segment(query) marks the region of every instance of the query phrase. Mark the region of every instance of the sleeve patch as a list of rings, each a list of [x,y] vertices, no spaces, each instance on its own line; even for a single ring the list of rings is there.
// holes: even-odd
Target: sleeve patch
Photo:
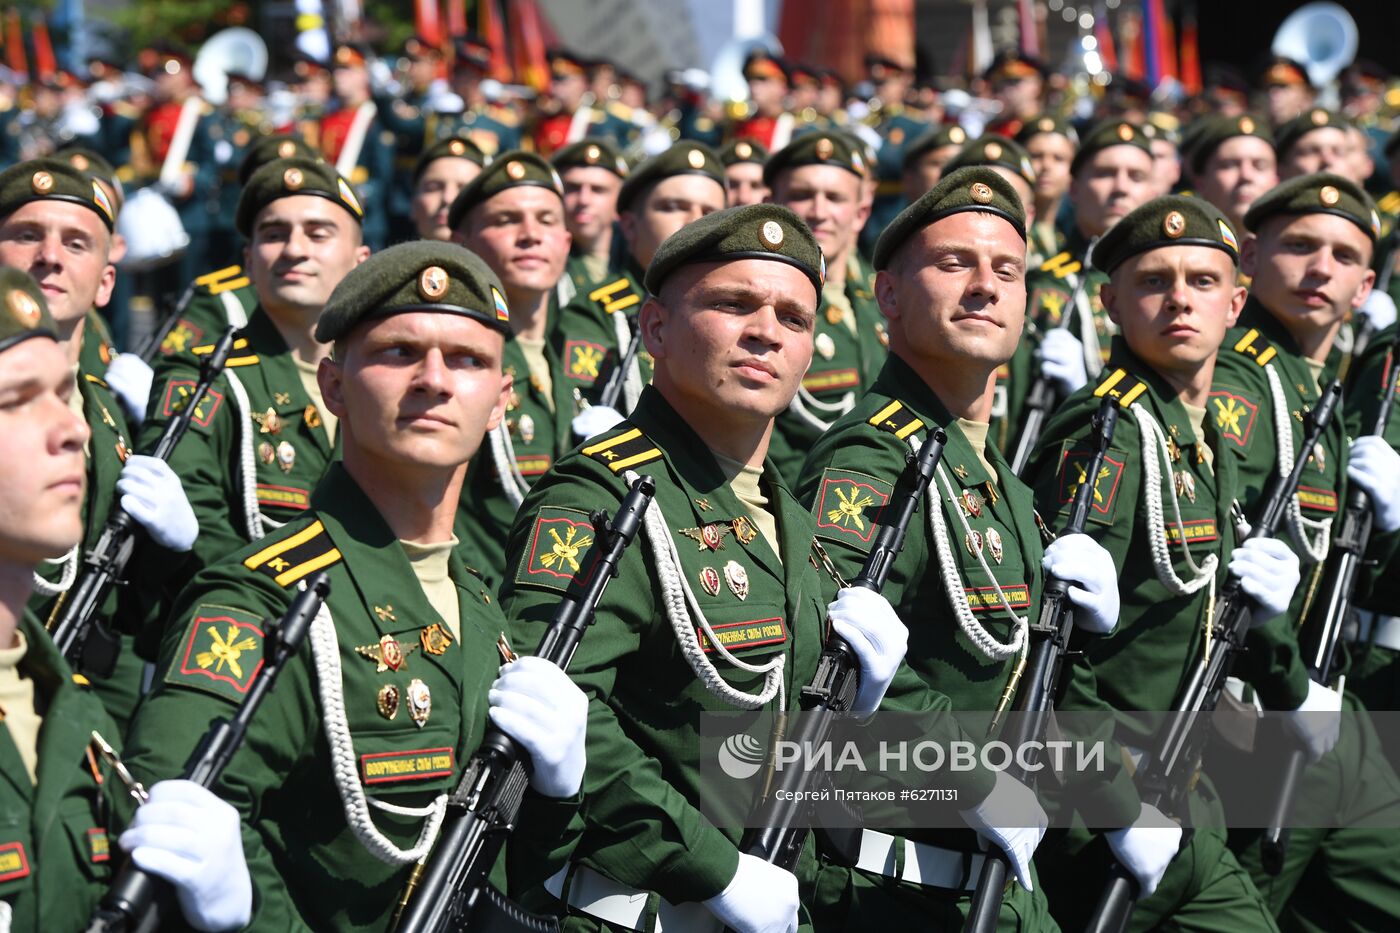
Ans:
[[[1223,438],[1241,448],[1248,446],[1258,414],[1259,404],[1241,394],[1225,390],[1219,390],[1209,393],[1209,414],[1214,420],[1215,427]]]
[[[573,583],[586,584],[592,572],[592,548],[595,538],[595,531],[587,513],[581,510],[546,506],[538,513],[527,549],[521,561],[516,576],[517,584],[532,584],[563,592]]]
[[[238,702],[244,697],[263,663],[264,635],[262,618],[242,610],[222,606],[202,604],[195,609],[180,649],[165,677],[165,682],[194,688]]]
[[[826,468],[823,473],[814,511],[817,537],[843,542],[863,551],[869,549],[878,523],[893,491],[892,484],[863,473],[831,468]]]
[[[167,355],[186,352],[201,341],[205,331],[184,318],[180,318],[164,338],[160,347],[160,354]]]
[[[1031,315],[1034,320],[1047,320],[1052,325],[1057,324],[1061,320],[1068,297],[1062,290],[1055,288],[1037,288],[1032,291],[1030,303]]]
[[[1093,490],[1088,519],[1097,523],[1107,525],[1112,523],[1116,498],[1128,456],[1120,451],[1111,451],[1104,459],[1102,465],[1093,481]],[[1071,442],[1066,442],[1062,450],[1058,490],[1061,507],[1068,506],[1073,500],[1084,482],[1088,481],[1087,470],[1094,453],[1087,448],[1071,449]]]
[[[182,410],[195,389],[197,383],[193,380],[173,380],[167,383],[164,395],[162,412],[165,417],[172,417]],[[197,405],[191,423],[206,430],[210,425],[223,400],[223,394],[211,387]]]
[[[570,340],[565,343],[564,353],[568,376],[572,379],[591,386],[599,378],[602,365],[608,354],[608,349],[600,344],[583,340]]]

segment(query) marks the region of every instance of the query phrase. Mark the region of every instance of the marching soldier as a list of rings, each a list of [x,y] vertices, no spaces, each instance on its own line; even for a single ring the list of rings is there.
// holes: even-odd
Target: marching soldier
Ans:
[[[569,144],[587,137],[610,139],[620,150],[631,144],[638,130],[636,126],[612,111],[613,103],[605,99],[600,101],[589,89],[585,64],[580,58],[563,51],[550,52],[551,81],[548,99],[541,105],[539,122],[533,136],[536,151],[547,156]]]
[[[1267,59],[1261,68],[1258,83],[1265,91],[1267,115],[1270,123],[1276,131],[1312,106],[1316,94],[1306,68],[1296,60],[1280,55],[1274,55]]]
[[[641,330],[656,371],[629,420],[573,451],[540,480],[523,503],[508,546],[510,572],[502,591],[512,642],[534,644],[557,599],[589,573],[593,537],[587,510],[616,506],[636,473],[654,478],[656,495],[569,669],[591,700],[583,834],[570,865],[546,882],[573,930],[649,930],[652,915],[664,929],[711,929],[719,921],[742,933],[796,930],[799,908],[797,879],[782,869],[736,849],[737,832],[714,827],[698,808],[702,775],[693,751],[704,711],[788,709],[813,671],[823,638],[822,609],[834,588],[814,569],[812,522],[788,491],[766,450],[774,415],[784,410],[809,362],[821,280],[822,250],[798,217],[778,205],[738,207],[699,218],[662,244],[648,266]],[[868,591],[842,590],[826,612],[860,657],[862,685],[854,710],[871,714],[891,682],[903,653],[903,631],[884,599]]]
[[[877,237],[901,210],[923,193],[911,197],[900,180],[906,176],[910,164],[906,153],[911,145],[938,128],[937,120],[931,121],[922,114],[906,107],[905,96],[913,81],[913,69],[884,55],[867,55],[866,66],[877,93],[870,116],[880,140],[875,167],[876,189],[870,217],[861,239],[862,248],[868,254],[872,251]]]
[[[723,147],[719,153],[719,159],[724,168],[729,206],[743,206],[762,202],[768,199],[771,193],[763,178],[763,168],[770,154],[762,146],[749,140],[736,140]]]
[[[789,72],[786,65],[762,49],[755,49],[746,57],[742,72],[749,88],[749,99],[742,118],[735,121],[729,129],[729,139],[745,139],[760,145],[771,153],[785,147],[792,138],[795,121],[794,115],[788,111]]]
[[[1279,179],[1272,135],[1263,123],[1249,115],[1230,117],[1211,115],[1202,118],[1200,126],[1192,128],[1192,143],[1185,155],[1194,192],[1207,200],[1224,213],[1233,230],[1242,230],[1244,216],[1254,201],[1277,185]]]
[[[916,201],[940,180],[946,166],[962,149],[968,140],[966,132],[960,125],[950,125],[931,130],[918,137],[904,149],[901,180],[903,198],[906,204]]]
[[[508,107],[494,103],[486,98],[481,86],[488,73],[491,57],[491,46],[480,36],[471,33],[456,39],[451,81],[453,91],[463,102],[462,110],[454,112],[440,110],[424,113],[424,143],[464,133],[489,157],[522,147],[525,135],[515,112]]]
[[[1351,177],[1352,173],[1349,158],[1351,143],[1348,134],[1350,123],[1342,116],[1321,108],[1312,108],[1278,127],[1275,134],[1275,148],[1280,178],[1284,180],[1299,176],[1321,172],[1332,172]],[[1356,184],[1364,184],[1366,178],[1351,178]]]
[[[457,135],[440,140],[423,151],[413,170],[411,216],[418,238],[449,242],[452,237],[452,230],[448,222],[450,208],[456,197],[483,169],[486,163],[485,154],[465,135]]]
[[[260,139],[271,133],[273,128],[265,108],[265,90],[261,82],[241,73],[228,73],[228,94],[226,102],[216,109],[210,120],[211,149],[217,171],[217,180],[213,193],[205,196],[217,207],[211,227],[205,257],[216,262],[235,253],[239,244],[234,227],[238,199],[245,179],[240,179],[241,167],[252,146]]]
[[[996,56],[984,75],[984,79],[990,87],[994,98],[1002,105],[995,119],[986,126],[987,132],[1014,138],[1030,120],[1042,110],[1046,71],[1045,65],[1035,58],[1008,50]]]
[[[1070,167],[1077,152],[1079,135],[1068,121],[1046,114],[1034,118],[1025,123],[1015,138],[1027,151],[1035,176],[1035,220],[1030,229],[1031,248],[1043,257],[1054,256],[1064,250],[1067,240],[1058,223],[1060,212],[1071,182]]]
[[[537,835],[556,844],[575,812],[584,763],[585,699],[557,666],[530,657],[501,667],[496,644],[506,622],[486,585],[454,558],[452,532],[463,475],[486,430],[502,418],[511,383],[500,367],[509,320],[497,278],[475,257],[453,245],[424,240],[384,250],[344,277],[315,326],[314,340],[336,348],[317,371],[328,413],[342,426],[341,457],[316,484],[310,511],[195,575],[181,596],[162,644],[156,684],[129,733],[129,767],[141,779],[176,773],[212,719],[229,715],[247,692],[263,657],[264,620],[282,617],[297,593],[297,584],[321,570],[329,576],[330,594],[299,653],[287,662],[215,791],[239,810],[253,888],[251,929],[385,929],[413,866],[430,852],[447,800],[489,719],[524,747],[534,767],[515,838]]]
[[[566,271],[576,293],[586,293],[593,285],[602,284],[617,275],[625,266],[625,246],[616,228],[618,194],[628,174],[628,167],[620,152],[610,141],[599,139],[585,139],[560,149],[549,159],[563,183],[567,227],[573,239]]]
[[[349,179],[364,210],[364,242],[373,250],[386,245],[388,235],[389,187],[394,176],[395,136],[385,125],[372,98],[366,50],[356,45],[342,44],[335,49],[332,66],[337,107],[321,118],[317,138],[323,157],[342,175]]]

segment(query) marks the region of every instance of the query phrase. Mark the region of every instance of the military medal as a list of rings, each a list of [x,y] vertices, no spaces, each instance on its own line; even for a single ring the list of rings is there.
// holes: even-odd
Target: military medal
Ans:
[[[287,441],[281,441],[276,448],[276,453],[279,466],[284,473],[290,473],[294,467],[296,456],[295,448]]]
[[[291,397],[290,393],[282,392],[274,392],[274,398],[277,405],[286,405],[291,403]]]
[[[496,642],[496,646],[501,657],[504,665],[518,660],[518,657],[512,649],[504,632],[500,632]]]
[[[398,687],[392,684],[385,684],[379,690],[377,696],[377,707],[381,716],[388,720],[393,720],[398,712],[400,704],[400,691]]]
[[[420,641],[424,650],[428,653],[437,656],[443,655],[454,641],[450,633],[441,623],[435,623],[424,628],[420,633]]]
[[[270,442],[264,441],[259,444],[258,452],[259,458],[263,464],[269,466],[273,465],[276,460],[276,452],[273,446]]]
[[[736,561],[732,560],[724,566],[724,573],[725,579],[731,591],[741,600],[745,600],[749,593],[749,580],[746,569]]]
[[[828,323],[832,325],[840,324],[843,319],[844,313],[840,307],[834,305],[829,305],[825,313],[825,317]]]
[[[130,455],[130,451],[126,444],[124,439],[119,436],[114,446],[115,452],[120,463],[125,463]]]
[[[532,442],[535,436],[535,424],[533,418],[528,414],[522,414],[518,420],[517,424],[519,436],[524,443],[528,443]]]
[[[1175,471],[1175,484],[1177,495],[1184,495],[1193,504],[1196,500],[1195,480],[1190,474],[1184,471]]]
[[[985,538],[987,546],[994,560],[998,565],[1002,563],[1004,555],[1003,541],[998,531],[994,528],[989,527],[985,533]]]
[[[967,514],[973,518],[979,518],[982,513],[984,501],[982,497],[972,490],[964,490],[961,499],[962,504]]]
[[[263,413],[254,413],[250,416],[260,425],[260,434],[279,434],[282,428],[282,421],[274,409],[270,407]]]
[[[732,526],[715,523],[711,523],[697,528],[679,529],[682,534],[698,542],[700,550],[708,549],[712,551],[716,551],[723,548],[723,536],[732,530]]]
[[[406,667],[407,657],[417,646],[406,646],[389,635],[383,635],[377,645],[356,647],[356,652],[362,656],[376,662],[376,672],[381,673],[392,670],[396,672]]]
[[[835,356],[836,349],[834,341],[829,334],[822,333],[817,335],[814,342],[814,350],[825,360],[830,360]]]
[[[889,347],[889,334],[883,322],[877,322],[875,326],[876,335],[882,347]]]
[[[759,532],[751,521],[746,516],[741,516],[733,520],[731,524],[735,535],[742,545],[746,546],[752,542]]]
[[[701,586],[704,592],[712,597],[718,596],[720,588],[720,576],[717,570],[711,566],[707,566],[702,568],[699,574],[699,578]]]
[[[432,701],[429,687],[420,679],[414,678],[409,684],[407,695],[409,712],[416,726],[421,728],[426,724],[431,712]]]
[[[703,512],[711,510],[713,507],[707,498],[696,498],[694,502],[698,510]]]
[[[1172,462],[1179,462],[1181,457],[1181,452],[1175,438],[1169,438],[1167,444],[1169,456]]]
[[[952,471],[961,479],[966,479],[970,473],[963,465],[956,465]]]
[[[314,404],[308,404],[304,410],[303,415],[304,423],[309,427],[313,429],[320,426],[322,422],[321,417],[317,408]]]
[[[968,532],[965,538],[965,545],[970,555],[976,557],[982,551],[983,545],[983,539],[981,533],[975,530]]]

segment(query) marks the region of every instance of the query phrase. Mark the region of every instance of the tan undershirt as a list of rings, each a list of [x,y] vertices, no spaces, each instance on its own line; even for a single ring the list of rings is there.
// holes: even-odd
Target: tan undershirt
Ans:
[[[1204,463],[1213,471],[1213,452],[1205,441],[1205,420],[1208,410],[1204,407],[1197,407],[1181,402],[1188,416],[1189,423],[1198,444],[1198,448],[1204,456]]]
[[[609,255],[595,255],[591,253],[582,254],[582,263],[591,281],[601,281],[608,273]]]
[[[823,285],[822,298],[825,305],[837,308],[843,313],[840,321],[852,335],[856,335],[856,324],[854,311],[844,291],[844,283],[838,283],[829,281]]]
[[[997,483],[997,473],[986,456],[986,447],[990,424],[972,421],[967,419],[959,418],[956,423],[966,439],[973,449],[979,461],[989,475],[993,483]]]
[[[315,404],[326,430],[328,438],[334,443],[337,424],[337,419],[325,406],[320,390],[316,375],[319,363],[309,363],[294,355],[293,360],[298,371],[299,377],[304,389]]]
[[[71,412],[86,424],[86,418],[83,395],[81,389],[81,381],[83,377],[80,372],[79,365],[75,364],[70,370],[74,380],[73,389],[68,400],[68,406]],[[91,456],[90,436],[84,440],[84,452],[86,458]]]
[[[781,551],[779,545],[775,518],[768,508],[769,502],[761,491],[762,468],[749,465],[712,451],[723,474],[729,482],[731,490],[745,507],[749,517],[781,562]]]
[[[1313,379],[1313,389],[1320,392],[1321,380],[1325,368],[1325,362],[1321,362],[1306,358],[1302,361],[1306,364],[1312,375]]]
[[[531,377],[537,384],[550,410],[554,410],[552,394],[552,380],[548,362],[545,355],[545,342],[544,338],[534,339],[517,335],[515,339],[519,345],[528,365]]]
[[[15,631],[16,647],[0,650],[0,719],[18,750],[32,784],[36,783],[37,767],[37,745],[42,719],[35,711],[33,680],[19,672],[18,667],[27,651],[27,645],[22,632]]]
[[[400,543],[430,604],[448,626],[454,639],[460,640],[460,608],[457,590],[449,575],[449,558],[453,549],[459,542],[455,534],[449,541],[424,545],[406,541]]]

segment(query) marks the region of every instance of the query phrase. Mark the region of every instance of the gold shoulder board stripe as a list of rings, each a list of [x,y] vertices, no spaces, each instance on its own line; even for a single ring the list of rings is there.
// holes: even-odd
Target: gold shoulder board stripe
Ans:
[[[634,292],[616,300],[608,302],[604,307],[605,313],[610,314],[625,310],[641,302],[641,296]]]
[[[245,275],[237,278],[209,285],[209,293],[212,295],[217,295],[227,291],[238,289],[250,285],[251,279]]]
[[[1040,270],[1054,273],[1057,278],[1064,278],[1068,275],[1079,272],[1082,267],[1081,263],[1073,259],[1069,251],[1064,251],[1042,264]]]
[[[211,285],[220,281],[241,275],[242,270],[240,265],[235,264],[224,268],[207,273],[196,278],[194,283],[198,286],[204,286]]]
[[[84,374],[87,381],[98,385],[105,389],[106,388],[110,388],[107,382],[95,375],[91,374]]]
[[[662,452],[637,428],[633,428],[621,434],[582,449],[582,453],[595,459],[607,466],[613,473],[619,473],[625,469],[661,458]]]
[[[230,355],[226,363],[226,368],[234,368],[259,364],[259,357],[255,354],[250,353],[238,356]],[[211,354],[215,345],[211,344],[193,348],[192,353],[197,356],[205,356]],[[249,345],[246,338],[236,338],[231,350],[246,350]]]
[[[869,424],[879,429],[892,433],[902,441],[911,434],[924,427],[924,422],[916,416],[900,402],[896,400],[891,402],[868,420]]]
[[[193,348],[191,352],[196,355],[201,356],[211,354],[216,344],[208,344]],[[235,339],[231,350],[242,350],[248,348],[248,342],[246,338],[239,337]]]
[[[1234,346],[1235,351],[1244,355],[1252,356],[1258,365],[1264,366],[1276,356],[1276,350],[1262,334],[1256,329],[1250,329]]]
[[[624,277],[616,280],[606,285],[600,287],[589,293],[589,299],[596,302],[607,302],[612,300],[614,295],[623,289],[628,287],[629,283],[628,279]]]
[[[321,521],[315,521],[297,533],[273,544],[244,560],[245,567],[267,574],[280,586],[288,586],[316,571],[342,560],[342,555],[334,546]]]
[[[1145,383],[1121,369],[1117,369],[1095,389],[1094,395],[1099,398],[1110,397],[1118,400],[1120,407],[1126,409],[1136,401],[1147,389]]]
[[[1390,213],[1397,213],[1400,209],[1400,191],[1393,191],[1380,199],[1378,206],[1381,210]]]

